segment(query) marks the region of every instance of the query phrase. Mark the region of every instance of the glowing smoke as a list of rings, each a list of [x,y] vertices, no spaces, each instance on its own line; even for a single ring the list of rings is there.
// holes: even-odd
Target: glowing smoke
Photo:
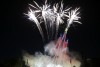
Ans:
[[[65,41],[66,37],[65,39],[61,39],[64,37],[59,37],[57,41],[53,41],[48,44],[43,48],[45,48],[45,52],[46,52],[50,55],[44,54],[44,55],[41,53],[36,53],[35,56],[31,55],[27,54],[29,53],[24,54],[23,58],[26,63],[27,66],[32,67],[71,67],[75,66],[76,67],[80,67],[81,65],[81,61],[80,63],[81,60],[77,58],[81,58],[80,57],[79,55],[75,53],[69,52],[67,45],[68,45],[68,42]]]
[[[50,43],[45,46],[45,50],[50,53],[48,54],[50,55],[44,55],[41,53],[36,53],[34,56],[27,53],[24,54],[23,58],[25,62],[26,65],[30,67],[75,67],[73,66],[78,67],[82,66],[81,65],[81,60],[77,58],[81,58],[80,57],[77,53],[67,51],[69,52],[67,53],[69,54],[60,52],[59,51],[60,55],[56,56],[55,57],[55,53],[59,53],[57,52],[53,52],[52,50],[54,49],[54,45],[53,44],[55,43],[52,42]]]

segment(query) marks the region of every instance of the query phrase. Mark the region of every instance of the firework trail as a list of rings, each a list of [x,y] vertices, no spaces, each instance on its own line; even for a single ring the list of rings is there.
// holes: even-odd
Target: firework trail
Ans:
[[[82,18],[78,16],[80,15],[79,9],[81,8],[77,8],[73,9],[71,7],[67,8],[64,8],[64,5],[62,1],[61,1],[60,5],[59,3],[54,3],[56,4],[51,5],[47,3],[47,0],[45,0],[45,3],[41,6],[37,3],[34,1],[33,1],[35,5],[35,6],[31,4],[28,4],[34,9],[29,8],[29,10],[27,14],[24,15],[27,15],[29,18],[29,20],[33,21],[37,26],[42,37],[44,39],[43,31],[42,30],[41,23],[44,23],[48,37],[49,41],[53,36],[54,34],[56,38],[57,38],[59,28],[60,24],[66,23],[66,27],[62,36],[59,37],[59,38],[54,41],[52,41],[45,46],[44,48],[45,53],[49,53],[47,54],[49,55],[45,54],[46,55],[41,54],[37,54],[34,56],[28,54],[24,54],[23,59],[24,57],[24,61],[25,61],[27,66],[32,67],[74,67],[72,66],[80,67],[81,63],[80,60],[78,60],[76,56],[74,55],[76,54],[71,53],[68,48],[68,39],[66,37],[68,30],[70,27],[74,22],[82,24],[81,23],[80,21],[79,23],[79,19]],[[79,56],[78,57],[79,59]]]

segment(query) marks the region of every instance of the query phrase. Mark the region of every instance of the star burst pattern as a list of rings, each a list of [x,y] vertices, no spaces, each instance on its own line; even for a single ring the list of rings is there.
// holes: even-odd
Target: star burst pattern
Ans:
[[[66,30],[68,30],[68,28],[69,28],[72,23],[73,25],[73,22],[82,23],[78,21],[80,19],[79,14],[81,13],[77,11],[81,8],[77,8],[73,10],[72,9],[71,7],[67,8],[64,8],[64,5],[62,1],[60,4],[60,5],[59,7],[59,3],[57,3],[52,6],[46,2],[48,1],[46,0],[45,1],[44,5],[40,6],[39,7],[39,3],[38,5],[35,1],[33,1],[35,5],[35,6],[31,4],[28,4],[34,9],[29,8],[29,10],[27,14],[24,14],[28,16],[30,20],[34,22],[37,26],[41,35],[42,35],[42,38],[44,38],[43,32],[41,27],[41,23],[44,23],[45,24],[46,32],[47,30],[48,39],[54,35],[54,31],[56,30],[56,34],[55,35],[57,36],[60,23],[61,24],[66,23],[67,25],[66,24],[65,32],[68,32]],[[67,22],[63,21],[66,20],[67,20]]]

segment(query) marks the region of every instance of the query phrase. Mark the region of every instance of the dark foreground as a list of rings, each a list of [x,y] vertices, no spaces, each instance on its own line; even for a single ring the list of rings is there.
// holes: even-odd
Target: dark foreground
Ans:
[[[0,67],[26,67],[24,61],[20,58],[14,58],[12,59],[11,59],[0,61]],[[86,59],[88,60],[84,59],[83,60],[81,67],[99,67],[99,66],[100,60],[99,62],[100,59]]]

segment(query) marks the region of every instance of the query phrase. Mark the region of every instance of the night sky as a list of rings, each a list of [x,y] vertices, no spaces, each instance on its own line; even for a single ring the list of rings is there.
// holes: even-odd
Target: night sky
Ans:
[[[0,1],[0,34],[0,59],[6,59],[15,57],[19,57],[21,56],[21,52],[24,50],[28,51],[29,53],[34,54],[35,51],[38,51],[43,52],[43,46],[46,44],[43,44],[41,36],[35,24],[29,20],[27,18],[23,13],[27,13],[29,5],[27,4],[31,3],[31,5],[33,0],[7,0],[9,1],[3,0],[2,2]],[[100,58],[99,35],[99,17],[99,6],[98,2],[90,0],[63,0],[65,5],[71,6],[74,7],[81,7],[80,12],[81,10],[81,15],[82,19],[80,20],[82,23],[82,25],[76,24],[76,26],[70,28],[69,32],[68,30],[69,47],[70,50],[74,50],[78,52],[83,56],[81,57],[90,58]],[[61,0],[50,0],[48,1],[52,3],[57,2]],[[43,1],[43,0],[36,0],[39,4],[44,2]]]

